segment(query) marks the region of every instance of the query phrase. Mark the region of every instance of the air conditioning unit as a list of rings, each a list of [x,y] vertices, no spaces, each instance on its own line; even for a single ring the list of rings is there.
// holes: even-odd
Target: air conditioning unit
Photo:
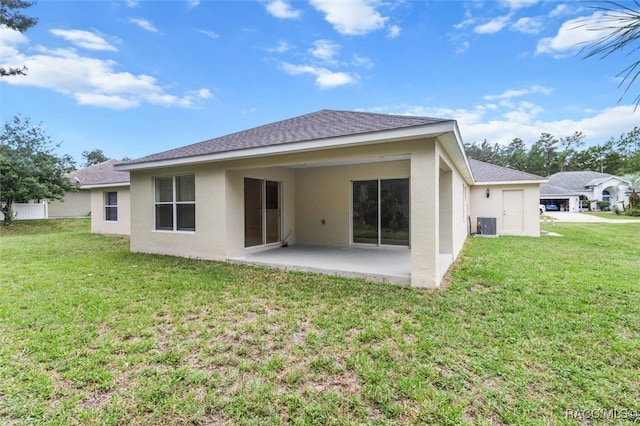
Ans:
[[[493,235],[493,236],[497,235],[496,228],[496,218],[482,217],[477,217],[477,230],[478,234],[483,235]]]

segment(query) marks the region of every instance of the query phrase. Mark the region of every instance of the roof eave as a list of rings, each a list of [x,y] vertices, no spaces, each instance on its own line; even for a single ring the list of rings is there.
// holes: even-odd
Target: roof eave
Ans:
[[[102,183],[92,184],[82,185],[81,184],[80,189],[93,189],[111,187],[119,187],[130,186],[130,182],[115,182],[113,183]]]
[[[473,185],[479,186],[502,185],[511,185],[534,184],[544,184],[548,182],[548,180],[514,180],[510,181],[478,181]]]
[[[114,166],[115,171],[130,171],[187,165],[243,159],[265,156],[278,155],[345,147],[374,144],[394,141],[415,139],[421,137],[433,137],[437,138],[446,133],[454,133],[460,150],[462,148],[461,141],[455,120],[450,120],[442,122],[411,127],[367,133],[304,141],[216,153],[194,156],[129,164],[123,163]],[[470,172],[465,156],[466,169]]]

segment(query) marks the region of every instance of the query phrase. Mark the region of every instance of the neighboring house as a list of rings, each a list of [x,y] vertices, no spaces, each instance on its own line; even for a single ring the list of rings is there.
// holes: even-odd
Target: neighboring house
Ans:
[[[129,171],[131,180],[131,250],[224,261],[257,252],[276,248],[286,243],[300,246],[394,248],[410,255],[410,284],[415,287],[436,287],[461,250],[470,230],[470,219],[485,215],[500,217],[500,233],[519,235],[539,235],[538,204],[540,178],[501,175],[480,180],[476,186],[455,120],[326,110],[304,115],[148,156],[114,166],[117,171]],[[478,164],[478,174],[488,168]],[[512,205],[518,207],[504,212],[504,208]],[[487,187],[492,191],[487,199]]]
[[[628,194],[626,194],[625,187],[628,183],[625,179],[610,174],[588,171],[571,171],[557,173],[548,177],[548,183],[541,186],[540,191],[540,203],[546,206],[547,210],[554,210],[576,212],[589,209],[594,210],[598,209],[597,201],[608,201],[611,207],[616,206],[621,207],[628,204]]]
[[[75,192],[66,193],[63,200],[50,203],[49,208],[49,217],[76,217],[91,216],[91,229],[93,233],[116,234],[128,235],[130,231],[129,219],[130,213],[129,180],[129,172],[114,171],[114,165],[120,162],[116,160],[107,160],[107,161],[71,172],[67,176],[71,181],[77,183],[79,190]]]
[[[471,189],[471,223],[476,225],[475,233],[483,233],[482,229],[478,229],[478,218],[495,218],[495,233],[499,235],[515,235],[540,236],[539,217],[539,209],[540,185],[547,181],[543,177],[475,160],[469,159],[470,164],[474,179],[474,184]]]

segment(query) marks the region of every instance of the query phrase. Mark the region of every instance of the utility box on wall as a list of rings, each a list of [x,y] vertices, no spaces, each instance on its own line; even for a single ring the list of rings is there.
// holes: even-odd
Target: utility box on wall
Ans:
[[[496,218],[478,217],[477,220],[477,230],[478,234],[483,235],[497,235],[496,226]]]

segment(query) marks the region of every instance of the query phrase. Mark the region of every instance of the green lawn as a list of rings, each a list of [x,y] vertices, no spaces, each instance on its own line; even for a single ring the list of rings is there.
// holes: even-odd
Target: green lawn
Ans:
[[[617,215],[613,212],[611,211],[601,212],[603,211],[600,211],[596,212],[587,212],[583,213],[586,214],[603,218],[616,220],[617,219],[637,220],[640,221],[640,217],[632,216],[628,216],[624,214]]]
[[[346,279],[128,252],[128,239],[121,237],[90,235],[88,220],[21,222],[11,229],[0,229],[0,424],[94,425],[343,424],[594,424],[594,419],[566,417],[566,410],[615,409],[620,417],[640,408],[640,224],[555,224],[547,227],[563,237],[522,238],[512,237],[470,239],[452,274],[451,284],[443,290],[423,291]]]

